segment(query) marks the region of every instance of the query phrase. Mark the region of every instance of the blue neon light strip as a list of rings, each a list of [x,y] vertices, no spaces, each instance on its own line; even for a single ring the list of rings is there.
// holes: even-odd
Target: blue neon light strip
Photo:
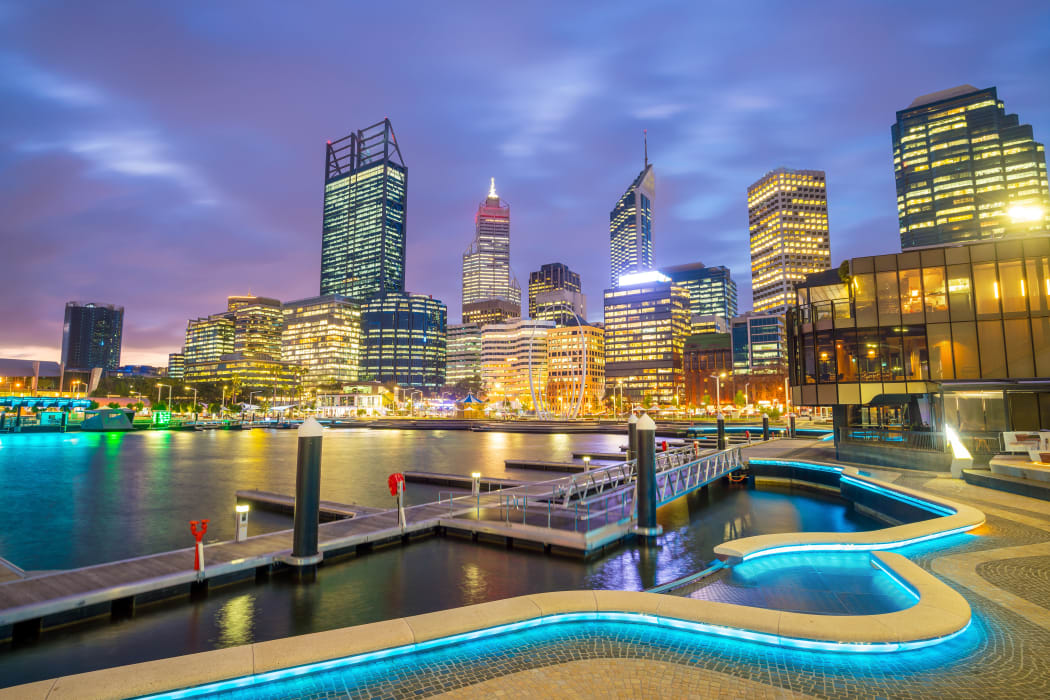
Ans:
[[[878,558],[873,556],[871,560],[872,565],[880,570],[918,601],[921,597],[920,593],[909,583],[903,579],[888,567],[883,564]]]
[[[743,562],[760,557],[775,554],[814,551],[880,551],[893,549],[966,532],[979,526],[979,524],[961,526],[953,529],[907,539],[878,543],[816,543],[800,545],[788,545],[778,546],[752,552],[742,557]]]
[[[842,475],[841,480],[859,487],[942,516],[954,515],[957,511],[948,507],[908,495],[895,490],[879,486],[847,475]]]
[[[475,639],[496,636],[536,627],[583,621],[622,622],[650,625],[797,649],[836,652],[863,653],[883,653],[923,648],[945,642],[965,632],[969,625],[949,635],[906,642],[882,642],[878,643],[832,642],[797,638],[639,613],[597,612],[556,614],[412,644],[238,678],[143,697],[139,700],[171,700],[196,697],[248,687],[367,662],[455,644]]]
[[[841,474],[844,467],[840,467],[788,460],[753,458],[748,460],[750,464],[776,466],[788,466],[802,468],[817,471],[833,472]]]

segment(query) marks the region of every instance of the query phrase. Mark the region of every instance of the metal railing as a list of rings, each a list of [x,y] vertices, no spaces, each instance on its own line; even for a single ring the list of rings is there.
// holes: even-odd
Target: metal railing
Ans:
[[[943,432],[910,430],[902,428],[886,427],[849,426],[839,429],[839,436],[841,441],[856,443],[869,443],[876,442],[894,446],[931,451],[943,452],[947,448]]]

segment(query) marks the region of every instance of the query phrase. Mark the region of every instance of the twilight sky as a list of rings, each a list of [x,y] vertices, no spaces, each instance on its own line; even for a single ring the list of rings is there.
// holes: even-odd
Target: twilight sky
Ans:
[[[730,266],[741,292],[741,311],[751,307],[745,187],[776,166],[827,170],[833,265],[850,256],[899,251],[890,134],[896,112],[918,95],[965,83],[997,87],[1007,109],[1034,126],[1037,141],[1050,141],[1050,5],[1044,2],[770,2],[488,3],[38,2],[0,4],[0,356],[58,360],[64,302],[73,299],[125,305],[123,363],[163,364],[181,345],[186,319],[222,311],[228,294],[254,293],[292,301],[318,292],[324,142],[390,116],[408,168],[408,288],[446,301],[450,322],[459,320],[461,255],[473,236],[473,215],[493,176],[512,213],[512,265],[524,289],[529,272],[545,262],[562,261],[582,274],[592,320],[601,320],[601,292],[608,278],[608,211],[642,167],[642,129],[647,128],[657,180],[653,241],[658,266],[700,261]]]

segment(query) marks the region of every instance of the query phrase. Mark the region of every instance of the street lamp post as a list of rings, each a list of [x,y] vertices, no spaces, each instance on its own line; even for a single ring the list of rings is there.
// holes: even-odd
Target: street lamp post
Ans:
[[[420,396],[421,401],[423,397],[423,392],[420,390],[413,390],[410,394],[410,400],[413,418],[415,415],[415,403],[413,398],[417,392]]]
[[[718,374],[711,374],[710,377],[716,379],[716,411],[720,414],[722,410],[722,407],[720,399],[720,380],[725,377],[725,372]]]
[[[157,393],[157,404],[159,404],[161,400],[162,387],[168,386],[161,383],[156,383]],[[155,413],[155,409],[154,410]]]

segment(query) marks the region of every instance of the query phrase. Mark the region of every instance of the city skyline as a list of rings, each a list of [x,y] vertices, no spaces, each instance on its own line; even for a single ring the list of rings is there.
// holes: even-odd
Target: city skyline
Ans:
[[[719,8],[709,30],[699,12],[667,27],[667,12],[648,13],[662,40],[644,39],[653,59],[638,67],[628,54],[604,50],[573,26],[616,33],[641,20],[628,8],[617,13],[573,11],[548,27],[537,10],[514,9],[521,35],[504,47],[488,39],[454,58],[440,61],[434,35],[473,36],[469,21],[419,8],[418,51],[436,57],[424,70],[401,64],[376,67],[377,77],[336,70],[326,49],[294,43],[277,61],[270,56],[267,42],[286,41],[284,22],[318,22],[307,10],[293,18],[259,17],[246,21],[234,8],[210,10],[207,18],[171,20],[163,8],[66,10],[60,27],[51,20],[55,8],[8,8],[0,13],[0,32],[7,48],[0,61],[0,88],[15,107],[0,119],[7,254],[0,271],[17,291],[0,309],[0,356],[58,359],[62,317],[58,311],[69,299],[97,298],[126,307],[123,363],[161,365],[181,344],[186,321],[214,307],[214,300],[247,292],[293,300],[315,294],[321,220],[317,158],[326,138],[387,116],[397,125],[399,142],[414,170],[407,233],[407,287],[455,305],[458,284],[461,221],[477,204],[476,192],[494,174],[515,205],[515,271],[537,269],[558,245],[557,258],[582,274],[586,294],[597,299],[608,275],[608,209],[641,159],[641,130],[649,129],[650,160],[659,164],[660,197],[654,215],[654,263],[657,268],[697,259],[731,268],[742,290],[749,289],[745,187],[773,167],[820,168],[828,173],[833,266],[847,257],[899,250],[890,125],[914,97],[963,84],[997,88],[1000,99],[1045,143],[1050,132],[1050,106],[1039,89],[1050,59],[1037,27],[1046,25],[1047,9],[1031,4],[1021,29],[989,10],[943,23],[947,5],[906,9],[919,29],[899,32],[900,13],[872,8],[819,12],[803,8],[794,19],[800,36],[778,38],[775,7],[753,37],[726,38],[748,24],[745,11]],[[785,80],[791,70],[732,68],[750,55],[752,67],[812,34],[824,43],[797,56],[810,63],[806,82]],[[133,39],[89,53],[83,47],[102,26],[150,26]],[[1005,47],[975,56],[966,50],[973,36],[985,30],[1012,37]],[[166,62],[129,66],[128,53],[150,43]],[[618,88],[626,66],[640,90],[625,98]],[[697,50],[681,38],[711,32],[711,49]],[[274,94],[299,107],[266,114]],[[352,82],[349,96],[329,94],[332,79]],[[484,83],[486,102],[458,98]],[[915,69],[906,57],[928,51],[929,64]],[[509,78],[493,93],[487,76],[502,71]],[[524,45],[557,47],[539,60]],[[34,283],[45,268],[53,276],[46,288]],[[439,105],[442,109],[414,109],[415,101]],[[388,85],[395,77],[409,79],[397,91]],[[311,71],[323,74],[314,83],[301,77]],[[829,22],[841,28],[827,39]],[[744,290],[741,311],[752,306]]]

